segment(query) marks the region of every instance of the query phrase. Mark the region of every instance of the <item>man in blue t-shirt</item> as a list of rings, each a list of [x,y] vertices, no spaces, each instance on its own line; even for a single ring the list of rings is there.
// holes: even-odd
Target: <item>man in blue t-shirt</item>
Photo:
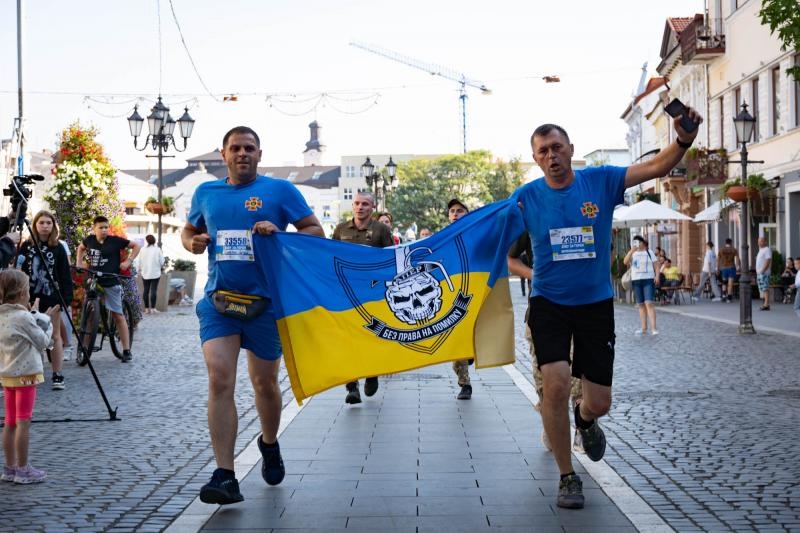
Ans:
[[[615,339],[613,297],[610,272],[611,228],[614,206],[623,202],[624,189],[654,178],[666,175],[681,159],[697,135],[697,127],[690,133],[681,127],[679,117],[674,120],[676,140],[649,161],[627,167],[599,166],[573,171],[571,164],[574,148],[565,129],[552,123],[536,128],[531,138],[534,159],[544,173],[544,178],[523,185],[511,195],[522,207],[524,220],[532,241],[534,271],[528,322],[543,379],[542,419],[561,475],[557,499],[558,507],[582,508],[584,504],[581,481],[571,463],[568,406],[570,388],[570,344],[575,342],[571,374],[582,380],[583,398],[574,408],[575,424],[581,436],[585,452],[593,461],[600,461],[605,451],[605,437],[596,420],[610,409]],[[690,108],[689,117],[698,125],[702,120],[700,115]]]
[[[247,351],[249,372],[255,393],[255,405],[261,424],[258,446],[262,456],[262,476],[269,485],[277,485],[284,479],[285,470],[277,440],[282,404],[278,375],[282,350],[270,299],[268,283],[255,260],[253,239],[284,230],[291,223],[299,232],[324,237],[322,226],[296,187],[288,181],[258,175],[256,170],[262,154],[259,136],[250,128],[239,125],[224,135],[221,155],[228,166],[228,178],[201,184],[195,192],[187,222],[181,235],[184,248],[196,254],[208,252],[209,274],[204,297],[195,308],[200,322],[200,335],[209,377],[208,422],[217,467],[208,483],[201,488],[200,499],[206,503],[226,504],[244,501],[234,471],[234,447],[237,434],[237,416],[234,395],[238,354],[241,348]],[[247,315],[230,316],[244,307],[248,308]],[[261,309],[252,314],[248,302]]]

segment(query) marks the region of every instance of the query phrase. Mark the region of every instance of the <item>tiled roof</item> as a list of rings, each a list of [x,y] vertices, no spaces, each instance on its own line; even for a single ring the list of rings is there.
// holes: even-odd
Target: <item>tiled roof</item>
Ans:
[[[693,17],[671,17],[667,19],[667,23],[668,23],[674,32],[679,36],[681,32],[687,28],[691,24],[694,19]]]

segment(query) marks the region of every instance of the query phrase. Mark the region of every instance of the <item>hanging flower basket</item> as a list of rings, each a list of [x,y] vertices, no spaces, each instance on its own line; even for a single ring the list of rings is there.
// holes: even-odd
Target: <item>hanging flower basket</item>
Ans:
[[[755,188],[751,188],[740,185],[734,185],[727,189],[726,196],[735,202],[745,202],[752,198],[758,197],[760,195],[760,191]]]
[[[145,209],[149,212],[156,215],[163,214],[167,213],[166,206],[160,203],[156,202],[153,202],[145,204]]]

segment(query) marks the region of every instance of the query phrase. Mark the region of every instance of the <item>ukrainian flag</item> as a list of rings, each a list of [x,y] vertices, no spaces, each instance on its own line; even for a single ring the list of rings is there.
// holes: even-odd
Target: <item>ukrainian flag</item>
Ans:
[[[361,378],[399,372],[448,361],[473,358],[477,369],[514,362],[513,312],[508,285],[507,251],[524,229],[520,209],[508,199],[480,208],[430,237],[407,244],[386,248],[377,248],[287,232],[254,238],[255,254],[269,282],[286,365],[297,402],[331,387]]]

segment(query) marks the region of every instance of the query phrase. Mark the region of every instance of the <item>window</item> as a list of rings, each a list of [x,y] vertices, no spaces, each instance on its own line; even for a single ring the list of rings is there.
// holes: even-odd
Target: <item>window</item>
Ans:
[[[779,87],[780,89],[780,80],[781,76],[780,67],[774,67],[771,72],[770,103],[771,103],[770,132],[771,135],[777,135],[779,131],[780,117],[780,109],[781,105]]]
[[[322,173],[321,171],[315,171],[311,178],[313,180],[318,180],[320,177]]]
[[[287,180],[291,182],[294,182],[298,175],[298,173],[297,171],[293,171],[288,175]]]
[[[343,188],[343,199],[346,200],[352,200],[353,198],[353,189],[351,188]]]
[[[759,125],[760,121],[759,102],[758,82],[758,78],[756,78],[751,81],[751,98],[752,100],[750,110],[751,114],[756,120],[754,125],[753,142],[758,142],[761,138]]]
[[[345,167],[345,177],[349,178],[360,177],[360,169],[357,173],[356,167],[352,165],[348,165],[346,166]]]
[[[718,146],[722,148],[726,147],[725,142],[725,129],[724,98],[720,97],[717,101],[719,125],[719,133]]]
[[[794,126],[800,127],[800,81],[795,81],[793,84],[793,91],[794,113]],[[800,54],[796,54],[794,57],[794,66],[800,68]]]

